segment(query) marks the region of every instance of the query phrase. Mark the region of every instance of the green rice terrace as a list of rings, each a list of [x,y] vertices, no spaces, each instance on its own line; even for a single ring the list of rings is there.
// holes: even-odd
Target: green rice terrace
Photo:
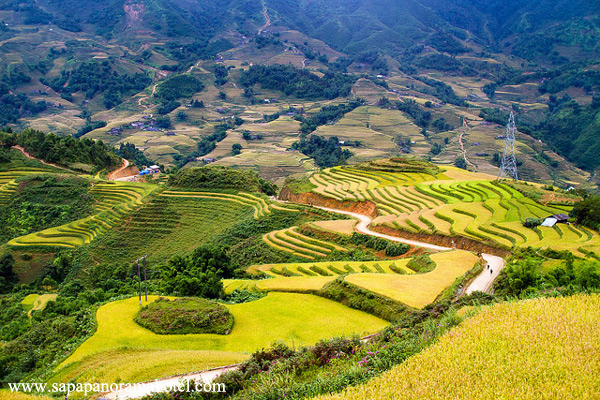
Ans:
[[[169,178],[145,182],[121,182],[43,167],[36,168],[15,162],[1,172],[0,202],[9,209],[20,195],[37,199],[33,182],[75,192],[82,214],[69,215],[68,222],[11,238],[2,247],[14,261],[16,271],[36,283],[37,290],[17,298],[27,324],[53,317],[81,327],[61,344],[43,349],[42,368],[18,367],[22,377],[39,377],[50,382],[73,381],[123,382],[154,379],[242,362],[277,341],[295,350],[335,336],[367,336],[410,316],[420,314],[473,290],[485,290],[497,276],[505,261],[488,253],[506,256],[509,251],[530,247],[543,250],[546,271],[559,264],[548,251],[570,250],[580,264],[598,257],[600,242],[598,233],[572,221],[552,227],[525,227],[523,222],[571,212],[574,196],[548,197],[548,190],[538,185],[496,181],[491,177],[448,167],[444,169],[428,164],[394,159],[325,169],[283,189],[280,201],[261,192],[255,176],[223,169],[177,172]],[[87,312],[76,317],[65,311],[72,300],[90,304]],[[141,285],[150,295],[139,302],[135,295]],[[145,256],[146,269],[140,270],[139,280],[136,260]],[[8,345],[1,351],[18,351]],[[488,265],[494,262],[495,274]]]
[[[337,201],[372,202],[377,206],[373,226],[391,229],[407,233],[463,237],[506,249],[516,246],[549,247],[556,250],[570,250],[583,257],[590,251],[598,253],[600,249],[600,236],[584,227],[571,224],[557,224],[552,227],[541,227],[525,228],[522,223],[528,219],[542,219],[557,214],[568,214],[573,205],[553,202],[541,203],[527,196],[527,188],[522,192],[516,189],[509,183],[500,183],[483,175],[452,169],[436,176],[407,172],[389,172],[385,170],[375,170],[365,171],[359,168],[343,166],[327,169],[308,178],[314,186],[311,192]]]

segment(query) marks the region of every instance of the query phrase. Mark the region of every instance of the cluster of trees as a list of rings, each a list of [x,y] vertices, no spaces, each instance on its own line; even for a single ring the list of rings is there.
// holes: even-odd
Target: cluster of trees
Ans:
[[[590,195],[583,200],[575,204],[574,208],[570,211],[570,216],[576,219],[576,222],[595,230],[600,231],[600,196],[594,195]]]
[[[13,268],[14,264],[14,259],[11,253],[5,252],[0,258],[0,293],[6,293],[12,290],[14,286],[18,281],[18,276],[14,272]]]
[[[569,251],[559,252],[551,250],[536,251],[530,248],[519,250],[513,255],[513,259],[501,273],[500,277],[495,286],[496,295],[528,296],[544,290],[549,291],[555,290],[570,293],[600,289],[600,263],[596,261],[575,261],[574,257]],[[546,272],[539,266],[547,259],[554,259],[563,260],[561,264]]]
[[[10,93],[8,87],[0,83],[0,125],[17,122],[20,117],[29,116],[37,114],[47,109],[47,105],[45,101],[34,102],[27,97],[27,95],[20,93],[16,95]]]
[[[425,93],[431,94],[438,98],[443,102],[453,104],[459,106],[465,106],[467,105],[464,99],[456,95],[452,87],[440,81],[425,77],[416,78],[426,84],[430,86],[432,90],[427,89],[421,90]]]
[[[227,248],[208,245],[203,245],[195,249],[189,256],[175,256],[168,261],[167,265],[161,267],[160,275],[162,279],[162,285],[167,293],[182,296],[198,296],[206,298],[220,298],[224,295],[222,279],[229,278],[233,276],[230,259],[227,253]]]
[[[147,157],[143,152],[136,148],[136,146],[132,143],[121,143],[119,147],[116,151],[116,154],[121,157],[130,161],[133,161],[135,165],[139,167],[144,166],[149,166],[155,163]]]
[[[385,251],[386,256],[393,257],[402,255],[409,251],[410,247],[409,245],[401,243],[396,243],[382,238],[378,238],[373,236],[354,232],[350,238],[349,242],[357,246],[364,246],[377,251]]]
[[[162,65],[161,69],[170,71],[181,72],[186,70],[200,59],[205,60],[212,59],[220,52],[228,50],[234,47],[232,43],[225,39],[219,39],[210,41],[205,37],[195,34],[191,43],[176,41],[169,41],[163,46],[155,46],[153,49],[171,60],[177,61],[177,64],[171,65]],[[177,36],[186,36],[190,34],[189,31],[182,34],[177,34]],[[206,30],[203,34],[207,34]],[[171,30],[173,27],[169,27]]]
[[[308,138],[302,137],[299,142],[295,142],[292,146],[293,149],[297,150],[310,157],[314,158],[316,164],[321,167],[331,167],[337,165],[345,164],[348,158],[349,158],[353,155],[349,150],[340,148],[340,146],[338,137],[331,137],[328,139],[316,135],[312,135]]]
[[[446,32],[438,32],[430,37],[428,41],[431,46],[435,48],[439,51],[448,53],[454,55],[467,52],[470,50],[464,46],[455,38]]]
[[[11,72],[3,75],[0,79],[0,125],[16,122],[22,116],[34,115],[47,109],[46,101],[33,102],[24,93],[14,94],[10,91],[20,85],[27,83],[31,81],[31,77],[19,68],[14,68]]]
[[[333,72],[327,72],[322,78],[306,70],[296,68],[289,65],[274,65],[270,66],[260,65],[256,65],[241,74],[240,82],[244,87],[249,88],[259,83],[263,88],[268,89],[281,91],[286,95],[309,100],[326,99],[332,99],[346,96],[350,93],[352,86],[357,80],[356,76]]]
[[[431,119],[431,112],[425,110],[415,101],[411,99],[406,100],[398,101],[393,104],[392,108],[402,111],[406,113],[412,117],[417,125],[425,129],[428,127]]]
[[[48,162],[66,165],[73,163],[80,163],[92,165],[97,169],[101,169],[115,166],[120,164],[120,160],[113,150],[101,141],[95,141],[87,138],[77,139],[72,136],[59,136],[52,133],[48,134],[28,128],[17,133],[12,133],[4,131],[0,131],[0,145],[4,146],[21,145],[30,155]]]
[[[72,101],[71,93],[84,92],[87,99],[92,99],[95,95],[99,93],[103,94],[103,101],[106,108],[111,108],[122,102],[123,96],[130,95],[140,91],[150,84],[152,80],[148,75],[139,73],[118,75],[114,70],[112,62],[107,60],[102,62],[88,61],[81,64],[72,70],[69,71],[63,70],[59,76],[49,79],[45,78],[39,79],[42,83],[49,86],[67,100]]]
[[[204,84],[199,79],[192,75],[188,74],[183,74],[179,75],[176,75],[167,79],[158,86],[155,95],[156,97],[166,102],[175,100],[182,97],[191,97],[196,93],[204,89]]]
[[[363,99],[357,99],[350,102],[337,105],[330,105],[322,107],[320,111],[312,115],[308,118],[301,118],[301,131],[304,135],[310,133],[316,130],[319,126],[336,121],[343,117],[347,113],[364,104]]]

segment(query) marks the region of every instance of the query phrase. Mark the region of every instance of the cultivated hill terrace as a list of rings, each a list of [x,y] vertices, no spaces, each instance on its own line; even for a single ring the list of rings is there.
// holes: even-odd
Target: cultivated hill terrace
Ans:
[[[50,0],[41,2],[6,1],[0,4],[0,399],[18,400],[143,398],[147,400],[457,398],[598,399],[598,292],[600,288],[600,198],[598,194],[600,86],[600,13],[590,1],[446,1],[317,0],[296,3],[277,0],[155,0],[148,2]],[[172,390],[180,382],[200,379],[212,388],[225,387],[224,393]],[[518,180],[497,178],[513,146]],[[56,386],[58,391],[10,390],[29,381]]]

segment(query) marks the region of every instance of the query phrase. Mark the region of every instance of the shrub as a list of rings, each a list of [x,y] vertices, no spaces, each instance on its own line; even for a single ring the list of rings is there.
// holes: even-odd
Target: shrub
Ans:
[[[143,307],[135,316],[135,322],[157,334],[197,334],[204,333],[227,334],[231,331],[234,321],[233,317],[227,308],[214,302],[208,300],[196,298],[179,298],[174,300],[170,300],[165,298],[161,298]]]
[[[412,258],[407,264],[407,267],[414,271],[418,273],[424,273],[429,272],[435,269],[436,265],[434,261],[430,258],[428,254],[424,254]]]
[[[385,255],[389,257],[394,257],[402,255],[406,253],[410,250],[410,246],[408,244],[398,243],[396,244],[388,244],[385,250]]]

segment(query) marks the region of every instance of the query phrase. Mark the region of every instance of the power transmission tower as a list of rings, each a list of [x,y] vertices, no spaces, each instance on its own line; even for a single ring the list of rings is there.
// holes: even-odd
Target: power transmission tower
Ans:
[[[517,166],[515,152],[515,137],[517,130],[513,111],[511,111],[506,132],[505,147],[501,162],[498,178],[501,182],[505,178],[511,177],[518,182]]]

